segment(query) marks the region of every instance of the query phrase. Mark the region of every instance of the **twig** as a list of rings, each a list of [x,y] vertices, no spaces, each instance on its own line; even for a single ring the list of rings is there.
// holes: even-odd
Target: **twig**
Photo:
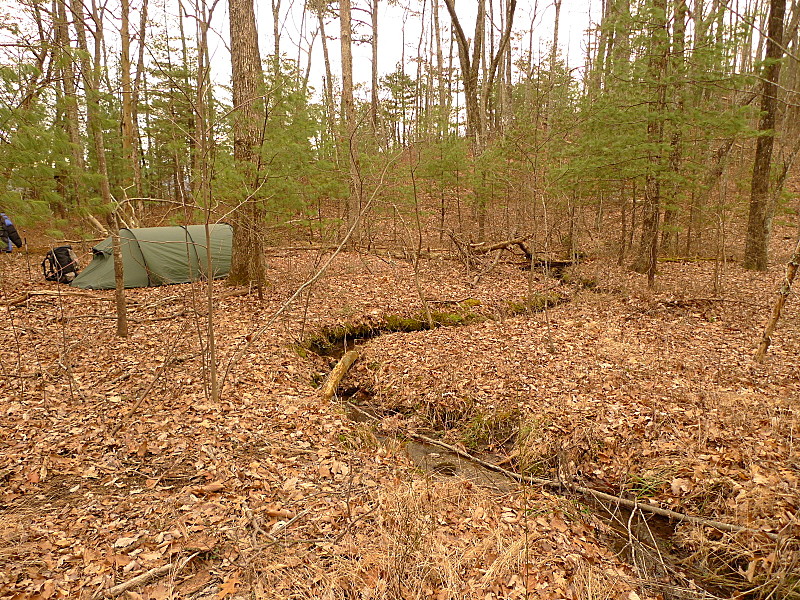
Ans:
[[[138,318],[128,317],[127,321],[135,323],[145,323],[169,320],[175,319],[181,317],[187,316],[187,311],[181,311],[170,315],[159,317]],[[107,319],[105,320],[117,319],[116,315],[88,314],[82,315],[73,315],[62,317],[65,321],[89,318],[96,319]],[[201,311],[199,314],[204,315]]]
[[[321,540],[295,540],[275,539],[275,536],[284,531],[290,526],[309,513],[311,509],[305,509],[288,521],[280,526],[271,534],[266,534],[271,540],[271,541],[258,549],[263,550],[275,545],[283,544],[304,543],[323,541]]]
[[[758,363],[763,362],[767,350],[771,342],[771,337],[774,332],[786,301],[791,292],[793,283],[800,265],[800,238],[799,238],[792,256],[787,265],[784,280],[778,293],[778,297],[774,305],[772,313],[766,325],[756,354],[754,360]]]
[[[185,357],[177,358],[169,356],[159,368],[155,375],[146,389],[141,393],[139,397],[126,415],[124,415],[113,429],[110,434],[112,436],[116,435],[120,430],[139,408],[147,396],[169,366],[178,362],[182,362],[187,359]]]
[[[221,396],[228,375],[233,366],[241,360],[256,341],[260,339],[264,333],[272,329],[274,323],[304,291],[314,285],[323,275],[335,259],[345,248],[364,215],[367,213],[381,188],[389,168],[401,155],[397,155],[387,162],[381,174],[379,182],[370,198],[365,202],[356,218],[336,248],[322,265],[318,269],[315,274],[298,287],[295,291],[272,315],[263,326],[246,337],[247,341],[229,360],[220,382],[219,391]]]
[[[594,489],[565,482],[521,475],[503,468],[474,456],[454,446],[426,436],[409,431],[405,433],[410,438],[429,444],[441,447],[471,462],[523,484],[533,484],[559,490],[564,489],[590,496],[598,500],[618,504],[632,510],[636,509],[682,522],[688,522],[703,526],[711,527],[721,531],[737,533],[744,532],[762,534],[773,540],[778,540],[778,535],[773,533],[685,514],[651,505],[637,502],[602,492]],[[374,421],[381,420],[348,401],[348,406]]]
[[[459,300],[428,300],[429,303],[434,304],[443,304],[447,305],[452,304],[460,304],[467,301],[472,300],[474,301],[476,298],[469,296]]]
[[[331,543],[336,544],[341,541],[344,537],[352,528],[357,522],[373,513],[378,508],[377,504],[368,511],[360,515],[354,519],[350,521],[347,525],[336,537]]]
[[[273,537],[278,534],[285,530],[304,516],[309,513],[311,509],[305,509],[292,518],[288,521],[278,526],[271,534]]]

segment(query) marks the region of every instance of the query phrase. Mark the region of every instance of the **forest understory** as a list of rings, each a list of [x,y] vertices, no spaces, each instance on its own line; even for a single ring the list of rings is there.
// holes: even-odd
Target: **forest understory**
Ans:
[[[273,249],[267,258],[269,285],[263,297],[214,282],[214,322],[221,401],[209,399],[204,283],[127,290],[130,338],[116,338],[113,291],[77,291],[41,280],[36,253],[0,256],[0,428],[0,598],[599,598],[800,598],[800,443],[800,306],[791,295],[764,364],[752,360],[792,248],[793,228],[775,235],[774,264],[765,274],[711,261],[660,262],[656,289],[648,289],[646,278],[592,256],[560,273],[527,272],[505,254],[478,276],[449,254],[432,254],[414,264],[386,253],[345,253],[267,328],[271,317],[318,268],[324,256],[315,251]],[[336,331],[350,335],[383,327],[384,333],[358,342],[359,357],[332,400],[321,399],[319,387],[337,360],[310,350],[312,341]],[[734,526],[735,531],[652,517],[569,491],[576,486]],[[421,435],[519,474],[562,483],[555,486],[516,483],[422,442]],[[444,326],[429,330],[399,331],[425,313],[419,290]],[[537,297],[559,298],[525,309],[529,282]]]

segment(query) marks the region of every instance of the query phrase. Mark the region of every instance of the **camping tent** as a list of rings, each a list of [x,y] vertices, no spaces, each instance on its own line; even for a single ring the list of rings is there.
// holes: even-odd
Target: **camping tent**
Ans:
[[[207,278],[210,270],[207,262],[205,225],[191,225],[187,226],[162,227],[131,229],[120,229],[120,241],[123,260],[125,288],[156,286],[189,282]],[[111,289],[115,288],[112,241],[110,237],[93,248],[93,260],[70,285],[85,289]],[[230,225],[222,223],[210,225],[213,278],[225,277],[230,269],[232,238],[232,229]]]

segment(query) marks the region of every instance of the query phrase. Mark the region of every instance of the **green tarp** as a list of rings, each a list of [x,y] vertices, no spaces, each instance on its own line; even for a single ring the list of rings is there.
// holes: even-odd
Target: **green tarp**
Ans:
[[[204,225],[124,229],[120,229],[120,240],[123,260],[125,288],[156,286],[189,282],[208,278],[210,271],[213,278],[221,278],[227,275],[230,268],[232,240],[232,229],[230,225],[224,223],[210,225],[211,249],[211,270],[208,264],[206,252],[206,234]],[[110,237],[93,248],[93,260],[70,285],[85,289],[111,289],[115,288],[112,246],[112,241]]]

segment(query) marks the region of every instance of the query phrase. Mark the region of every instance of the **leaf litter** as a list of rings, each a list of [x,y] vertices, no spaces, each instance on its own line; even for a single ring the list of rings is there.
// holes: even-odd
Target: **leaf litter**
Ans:
[[[662,573],[660,581],[643,582],[635,561],[611,547],[609,527],[578,498],[565,498],[535,487],[504,489],[469,479],[419,470],[403,448],[402,430],[429,432],[521,471],[553,477],[681,511],[779,534],[779,541],[680,524],[673,539],[694,561],[716,570],[721,555],[739,579],[758,586],[797,560],[800,451],[796,442],[800,393],[798,308],[790,303],[766,364],[754,367],[750,357],[780,271],[776,267],[766,278],[728,267],[724,298],[711,291],[711,265],[666,263],[657,293],[646,292],[639,277],[589,262],[575,274],[596,281],[593,291],[563,284],[573,301],[542,313],[510,317],[504,307],[525,298],[528,275],[503,263],[477,281],[456,264],[438,259],[425,262],[419,276],[429,302],[452,302],[472,298],[491,320],[462,327],[383,335],[362,344],[361,357],[343,384],[369,390],[369,404],[393,416],[380,427],[350,422],[339,402],[321,402],[313,383],[333,366],[330,359],[297,351],[295,344],[321,328],[393,315],[416,314],[422,309],[408,262],[378,256],[346,255],[229,370],[220,403],[208,400],[202,287],[189,285],[126,291],[133,329],[129,339],[116,339],[110,291],[82,296],[32,295],[22,304],[5,304],[30,290],[59,290],[28,278],[23,255],[4,257],[2,280],[0,439],[0,598],[93,598],[154,569],[174,564],[168,575],[124,593],[133,598],[325,597],[330,598],[583,598],[593,593],[607,598],[668,597],[669,586],[704,595],[694,582]],[[264,300],[230,294],[222,282],[215,282],[215,326],[220,369],[313,271],[316,257],[298,251],[270,259],[270,281]],[[537,275],[538,291],[560,284]],[[138,412],[128,411],[147,392]]]

